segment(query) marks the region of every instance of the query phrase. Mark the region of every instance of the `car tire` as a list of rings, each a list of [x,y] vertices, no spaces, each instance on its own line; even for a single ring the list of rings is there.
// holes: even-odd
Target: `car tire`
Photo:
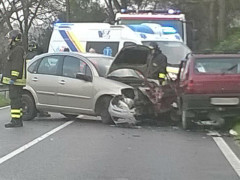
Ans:
[[[27,121],[33,120],[37,115],[37,110],[35,104],[35,102],[33,98],[30,94],[23,94],[22,97],[22,105],[23,113],[22,120]]]
[[[102,120],[102,123],[107,124],[113,124],[113,121],[108,111],[108,109],[110,102],[112,98],[113,97],[104,97],[101,102],[102,107],[101,109],[100,116]]]
[[[74,115],[70,114],[60,113],[68,119],[74,119],[79,115]]]
[[[182,112],[182,125],[183,129],[188,130],[192,128],[192,124],[193,124],[191,120],[192,119],[186,116],[187,112],[188,111],[184,110]]]

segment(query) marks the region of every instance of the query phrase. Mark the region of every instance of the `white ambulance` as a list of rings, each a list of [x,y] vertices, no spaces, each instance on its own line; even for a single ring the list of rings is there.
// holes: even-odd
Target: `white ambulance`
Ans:
[[[73,52],[89,52],[89,50],[94,50],[96,53],[103,54],[110,56],[115,56],[118,51],[123,47],[127,45],[136,44],[142,44],[136,33],[129,28],[125,26],[113,26],[107,23],[55,23],[54,27],[50,41],[49,46],[48,52],[55,52],[62,51],[66,48]]]
[[[104,54],[110,56],[115,56],[119,52],[121,48],[128,45],[137,44],[149,45],[153,41],[157,42],[159,46],[162,51],[168,58],[169,64],[179,64],[180,60],[184,59],[185,55],[191,52],[191,51],[184,43],[180,35],[172,28],[161,27],[159,24],[151,23],[146,23],[138,25],[134,24],[122,25],[111,25],[107,23],[56,23],[54,27],[50,41],[48,52],[57,52],[62,51],[66,48],[73,52],[86,52],[93,51],[100,54]]]
[[[111,25],[107,23],[55,23],[49,46],[48,52],[57,52],[62,51],[66,48],[73,52],[88,52],[93,51],[96,53],[102,54],[110,56],[114,56],[120,51],[122,47],[129,45],[136,44],[150,45],[151,42],[156,42],[164,54],[167,56],[169,65],[167,69],[169,73],[178,74],[178,66],[181,60],[185,58],[186,54],[190,53],[191,51],[184,43],[181,37],[174,29],[168,28],[163,28],[159,25],[154,23],[148,23],[137,25]]]

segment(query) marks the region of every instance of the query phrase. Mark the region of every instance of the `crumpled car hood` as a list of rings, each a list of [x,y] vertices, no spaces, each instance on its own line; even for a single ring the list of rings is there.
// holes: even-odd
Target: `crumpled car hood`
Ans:
[[[168,84],[163,86],[159,85],[159,81],[154,79],[149,78],[149,76],[152,64],[153,51],[150,47],[141,45],[136,45],[132,46],[127,46],[122,49],[117,55],[114,60],[108,72],[109,78],[113,72],[117,70],[122,69],[132,69],[138,71],[143,75],[141,76],[142,82],[138,83],[132,79],[123,79],[119,78],[123,83],[127,83],[133,87],[134,91],[128,89],[126,90],[122,90],[122,95],[114,97],[110,104],[109,108],[109,112],[115,124],[118,125],[122,124],[123,125],[134,125],[139,121],[139,117],[149,115],[149,117],[156,116],[156,114],[164,113],[168,111],[172,108],[171,104],[175,98],[175,93],[173,88]],[[126,75],[123,70],[122,74]],[[128,103],[132,101],[132,104]],[[125,82],[122,81],[125,80]]]
[[[133,69],[139,71],[143,76],[147,77],[149,67],[151,63],[153,53],[153,49],[147,46],[141,45],[133,45],[131,46],[127,46],[121,49],[121,50],[116,56],[114,60],[109,69],[108,74],[109,74],[116,70],[121,69]]]

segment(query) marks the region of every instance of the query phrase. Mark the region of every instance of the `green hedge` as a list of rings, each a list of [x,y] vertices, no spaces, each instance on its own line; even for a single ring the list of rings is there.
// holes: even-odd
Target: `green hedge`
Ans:
[[[4,97],[4,96],[0,94],[0,107],[2,107],[10,104],[10,100],[9,99]]]
[[[232,52],[240,52],[240,28],[234,28],[229,31],[229,34],[227,38],[223,41],[218,44],[214,49],[215,51]]]
[[[235,126],[232,128],[238,133],[238,137],[240,137],[240,119],[239,119]]]

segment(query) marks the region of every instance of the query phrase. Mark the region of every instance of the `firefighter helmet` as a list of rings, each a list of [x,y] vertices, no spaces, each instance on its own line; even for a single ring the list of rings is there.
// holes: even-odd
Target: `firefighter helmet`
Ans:
[[[28,45],[28,50],[31,51],[36,51],[38,49],[38,45],[36,41],[30,41]]]
[[[12,30],[8,32],[5,37],[11,40],[12,41],[17,41],[15,42],[19,41],[22,41],[22,35],[20,31],[18,30]]]

